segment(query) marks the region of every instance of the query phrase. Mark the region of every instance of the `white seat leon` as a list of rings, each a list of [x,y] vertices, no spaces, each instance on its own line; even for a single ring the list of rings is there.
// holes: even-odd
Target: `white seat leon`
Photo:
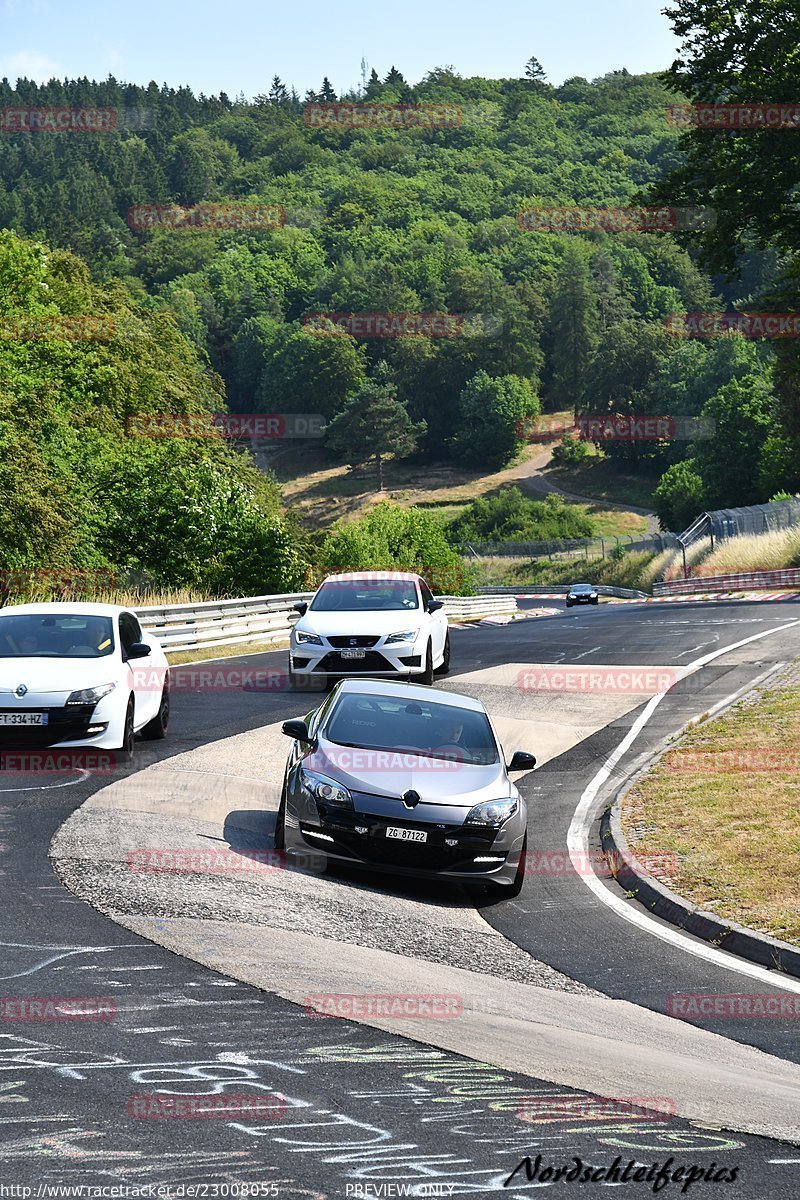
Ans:
[[[436,600],[419,574],[366,571],[332,575],[324,580],[309,603],[299,602],[294,606],[301,614],[290,635],[289,680],[295,686],[316,681],[327,682],[329,677],[360,675],[413,678],[431,685],[435,669],[446,673],[450,664],[450,637],[442,600]]]
[[[134,613],[120,606],[99,603],[57,602],[37,604],[11,605],[0,610],[0,748],[89,747],[115,751],[122,761],[133,756],[135,733],[154,739],[165,737],[169,719],[169,675],[167,661],[158,641],[143,629]]]

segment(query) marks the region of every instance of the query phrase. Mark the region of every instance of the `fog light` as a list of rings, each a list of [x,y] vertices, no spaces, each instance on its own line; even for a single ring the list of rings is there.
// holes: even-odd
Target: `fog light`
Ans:
[[[488,855],[486,856],[476,856],[473,861],[476,863],[484,863],[503,862],[505,857],[505,856]]]
[[[323,840],[334,842],[335,839],[333,837],[323,833],[310,830],[303,830],[304,836],[311,836]]]

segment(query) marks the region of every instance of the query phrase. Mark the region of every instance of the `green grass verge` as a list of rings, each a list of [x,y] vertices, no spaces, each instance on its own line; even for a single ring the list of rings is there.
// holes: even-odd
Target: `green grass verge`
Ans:
[[[786,942],[800,945],[800,913],[797,884],[800,873],[800,832],[797,815],[800,803],[800,673],[796,663],[790,681],[742,702],[720,718],[691,730],[624,798],[622,826],[635,854],[669,855],[669,871],[654,871],[666,885],[703,909]]]

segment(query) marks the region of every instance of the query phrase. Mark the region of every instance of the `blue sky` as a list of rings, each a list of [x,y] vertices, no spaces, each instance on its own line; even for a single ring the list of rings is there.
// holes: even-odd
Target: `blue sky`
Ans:
[[[397,0],[393,3],[251,0],[0,0],[0,77],[26,75],[39,80],[67,75],[104,78],[110,73],[128,82],[186,84],[199,91],[251,97],[267,89],[274,73],[302,93],[311,86],[316,90],[326,73],[338,93],[359,83],[362,55],[382,78],[394,63],[410,82],[417,82],[430,68],[450,64],[462,75],[521,76],[526,59],[535,54],[554,84],[576,74],[592,78],[623,66],[634,73],[666,68],[677,53],[674,36],[661,10],[664,0],[549,0],[498,0]]]

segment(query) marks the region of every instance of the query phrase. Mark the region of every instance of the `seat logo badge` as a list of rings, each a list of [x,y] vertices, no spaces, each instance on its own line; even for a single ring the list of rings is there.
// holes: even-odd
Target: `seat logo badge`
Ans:
[[[19,698],[23,697],[27,694],[28,690],[27,686],[21,683],[15,690],[15,695]]]
[[[420,800],[419,794],[413,790],[409,790],[403,794],[402,799],[405,807],[410,809],[416,807]]]
[[[357,639],[352,637],[349,641],[350,646],[354,646],[353,647],[357,645]]]

